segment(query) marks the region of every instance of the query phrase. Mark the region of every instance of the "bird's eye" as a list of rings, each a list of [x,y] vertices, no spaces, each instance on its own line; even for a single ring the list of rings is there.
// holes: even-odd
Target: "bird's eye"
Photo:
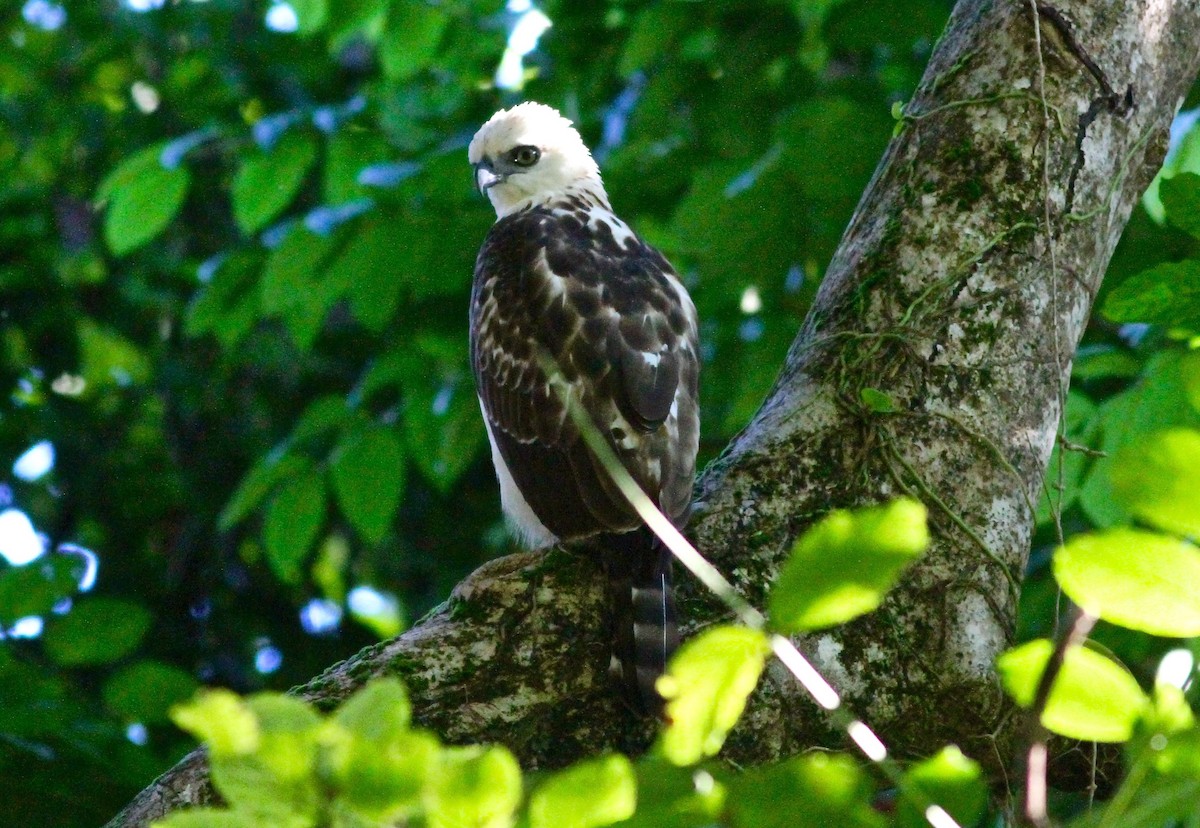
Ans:
[[[509,154],[511,162],[519,166],[528,167],[534,165],[540,158],[540,151],[536,146],[528,145],[523,145],[515,148]]]

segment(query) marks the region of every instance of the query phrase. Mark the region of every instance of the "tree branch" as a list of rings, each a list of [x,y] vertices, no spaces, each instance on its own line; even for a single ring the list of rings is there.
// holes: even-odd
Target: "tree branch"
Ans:
[[[699,507],[690,532],[699,547],[760,607],[771,577],[801,531],[829,508],[876,502],[908,491],[930,505],[935,545],[879,611],[851,625],[798,642],[853,707],[902,755],[927,753],[949,741],[996,767],[1010,760],[1009,709],[992,671],[993,660],[1012,638],[1019,578],[1028,555],[1035,502],[1056,433],[1072,355],[1106,266],[1132,208],[1161,161],[1171,117],[1200,66],[1200,6],[1193,0],[1071,0],[1039,6],[1046,83],[1042,100],[1033,24],[1027,0],[961,0],[902,122],[856,211],[775,386],[756,417],[698,481]],[[609,682],[604,590],[598,566],[567,552],[510,556],[482,567],[455,589],[450,599],[408,632],[331,668],[298,691],[323,706],[333,706],[373,675],[399,675],[411,688],[417,721],[452,742],[503,741],[529,766],[550,767],[607,749],[641,750],[654,729],[623,708]],[[758,762],[841,741],[818,710],[774,664],[725,750],[737,762]],[[110,826],[144,825],[167,811],[211,798],[199,752],[153,783]],[[687,583],[681,585],[680,612],[692,630],[723,617],[716,602]],[[888,394],[899,413],[879,414],[861,402],[865,388]]]

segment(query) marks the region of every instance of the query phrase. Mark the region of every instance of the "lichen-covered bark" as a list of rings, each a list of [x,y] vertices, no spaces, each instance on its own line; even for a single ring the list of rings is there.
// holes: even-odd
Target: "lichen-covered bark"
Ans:
[[[1071,358],[1107,263],[1134,203],[1162,159],[1170,119],[1200,66],[1200,0],[1061,0],[1052,5],[1021,0],[961,0],[843,241],[778,381],[756,417],[698,483],[700,508],[691,530],[699,546],[758,603],[793,539],[824,511],[909,493],[928,503],[936,540],[929,554],[875,614],[800,644],[858,712],[901,754],[928,752],[949,741],[986,760],[1007,762],[1006,707],[991,670],[993,658],[1011,639],[1019,579],[1029,548],[1034,503],[1055,436]],[[484,567],[458,586],[450,600],[407,633],[331,668],[298,691],[324,705],[333,705],[374,674],[399,674],[411,687],[417,721],[451,741],[504,741],[530,766],[554,766],[606,749],[639,750],[653,729],[622,707],[608,681],[604,590],[594,563],[566,552],[512,556]],[[781,669],[771,668],[726,753],[739,762],[766,760],[841,740]],[[204,763],[197,753],[153,784],[111,826],[140,825],[174,807],[205,801]],[[681,612],[693,629],[722,615],[712,601],[687,583],[681,585]],[[865,388],[890,396],[895,413],[880,413],[862,403]]]

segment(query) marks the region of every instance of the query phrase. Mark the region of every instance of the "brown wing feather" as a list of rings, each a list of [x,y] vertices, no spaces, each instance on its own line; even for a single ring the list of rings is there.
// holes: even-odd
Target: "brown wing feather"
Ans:
[[[630,235],[621,246],[608,225],[591,226],[584,212],[538,208],[504,218],[493,226],[477,260],[471,308],[471,355],[481,400],[499,451],[528,504],[548,530],[567,541],[597,533],[629,531],[641,523],[568,419],[562,400],[549,386],[536,358],[540,347],[554,358],[577,399],[642,487],[675,518],[687,510],[698,430],[695,408],[697,366],[694,310],[672,283],[673,271],[658,253]]]

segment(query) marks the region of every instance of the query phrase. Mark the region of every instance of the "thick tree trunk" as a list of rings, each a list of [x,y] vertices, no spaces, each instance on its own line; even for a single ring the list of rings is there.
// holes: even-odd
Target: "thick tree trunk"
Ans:
[[[993,765],[1008,762],[1007,706],[992,671],[993,658],[1011,641],[1019,582],[1029,549],[1035,503],[1055,436],[1073,352],[1112,252],[1134,204],[1162,159],[1171,118],[1200,66],[1200,0],[961,0],[898,130],[855,214],[786,364],[763,408],[698,483],[700,506],[691,531],[699,547],[758,604],[795,537],[825,511],[910,493],[930,506],[934,547],[874,615],[799,643],[855,709],[901,754],[927,753],[950,741]],[[592,563],[560,551],[512,556],[486,565],[457,587],[449,601],[403,636],[359,653],[299,689],[307,697],[331,707],[375,674],[399,675],[412,690],[417,720],[451,742],[504,741],[530,766],[554,766],[609,748],[636,750],[648,743],[653,728],[623,708],[607,678],[608,646],[603,581]],[[725,752],[740,763],[762,761],[842,741],[782,669],[771,669]],[[159,779],[110,824],[130,827],[211,796],[199,752]],[[685,582],[680,612],[692,630],[723,616],[713,601]],[[890,396],[896,413],[873,412],[860,394],[869,387]]]

